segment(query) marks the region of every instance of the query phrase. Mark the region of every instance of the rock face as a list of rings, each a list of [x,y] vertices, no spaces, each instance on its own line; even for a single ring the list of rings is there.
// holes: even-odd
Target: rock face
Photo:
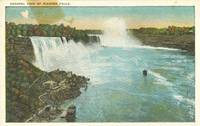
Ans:
[[[76,106],[72,105],[70,106],[69,106],[66,112],[65,118],[67,122],[74,122],[76,118]]]
[[[33,47],[31,41],[29,37],[9,37],[7,38],[7,42],[6,44],[7,50],[12,51],[14,51],[18,55],[23,58],[26,59],[26,60],[31,62],[32,61],[35,59]]]
[[[55,115],[53,114],[58,114],[58,109],[60,104],[65,100],[79,96],[81,93],[79,89],[86,86],[89,80],[89,79],[83,76],[79,76],[70,72],[68,72],[57,70],[50,72],[45,72],[37,68],[28,61],[28,59],[32,59],[32,57],[27,56],[27,53],[23,55],[23,51],[19,51],[21,47],[17,45],[15,41],[7,40],[6,51],[6,122],[23,122],[33,115],[37,115],[41,109],[43,109],[46,105],[50,105],[55,111],[51,111],[50,117],[44,113],[44,117],[36,116],[38,119],[33,121],[46,121],[52,120]],[[46,117],[50,118],[47,120]]]
[[[56,107],[65,100],[67,99],[74,98],[80,95],[81,93],[79,89],[85,87],[87,87],[86,86],[88,82],[88,78],[86,78],[83,76],[78,76],[72,73],[73,72],[68,72],[57,70],[47,73],[46,74],[46,75],[42,77],[36,82],[35,83],[39,85],[42,85],[42,88],[44,88],[47,90],[41,96],[40,100],[44,103],[52,105],[54,107]]]
[[[98,36],[92,35],[94,36],[89,36],[89,42],[92,43],[100,43],[100,38]]]

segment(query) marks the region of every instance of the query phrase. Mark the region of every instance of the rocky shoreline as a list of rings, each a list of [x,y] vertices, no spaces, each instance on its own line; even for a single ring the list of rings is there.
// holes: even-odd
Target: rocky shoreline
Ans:
[[[24,122],[29,118],[34,115],[40,115],[42,109],[49,105],[52,110],[53,111],[49,111],[49,116],[45,115],[41,116],[41,118],[37,118],[35,121],[39,120],[44,121],[44,120],[48,121],[53,119],[53,115],[55,116],[60,113],[59,107],[65,100],[77,97],[81,94],[80,89],[83,88],[87,88],[87,84],[89,83],[89,78],[72,73],[71,71],[67,72],[59,70],[58,69],[50,72],[46,72],[39,69],[29,62],[34,59],[32,47],[28,44],[31,44],[28,38],[16,38],[14,39],[7,39],[6,46],[6,122]]]
[[[83,88],[87,88],[87,84],[89,83],[89,78],[75,74],[70,71],[67,72],[59,70],[55,70],[50,72],[46,72],[41,70],[36,67],[31,63],[35,58],[32,44],[28,34],[26,37],[22,36],[17,36],[17,33],[15,36],[9,35],[6,36],[6,121],[9,122],[43,122],[52,120],[59,114],[61,114],[61,111],[59,107],[65,100],[78,97],[81,94],[80,89]],[[193,55],[195,54],[195,34],[182,34],[178,35],[172,34],[145,34],[138,32],[134,32],[133,36],[135,36],[145,45],[160,47],[164,47],[175,48],[185,50],[189,53]],[[70,36],[66,33],[66,40],[74,40],[78,41],[84,38],[85,44],[98,43],[101,39],[97,36],[88,36],[82,31],[77,31]],[[41,35],[37,28],[34,35]],[[11,26],[10,30],[15,26],[15,25]],[[77,34],[80,37],[76,37]]]

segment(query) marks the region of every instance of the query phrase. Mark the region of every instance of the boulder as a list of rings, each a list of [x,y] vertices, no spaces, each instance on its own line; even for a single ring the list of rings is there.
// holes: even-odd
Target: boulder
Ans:
[[[72,72],[67,72],[67,77],[70,78],[72,77]]]
[[[69,106],[66,112],[65,118],[67,122],[74,122],[76,117],[76,106],[72,105],[70,106]]]

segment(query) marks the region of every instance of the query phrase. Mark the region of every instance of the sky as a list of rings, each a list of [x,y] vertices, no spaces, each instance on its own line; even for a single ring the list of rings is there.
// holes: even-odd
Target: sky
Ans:
[[[149,6],[143,7],[145,6],[141,6],[119,7],[121,6],[115,7],[73,7],[65,6],[67,7],[62,6],[58,7],[18,7],[11,6],[6,8],[6,21],[10,22],[14,22],[18,24],[59,24],[70,25],[79,29],[100,29],[103,27],[103,23],[110,18],[116,17],[124,20],[128,28],[152,27],[159,27],[157,28],[168,27],[169,25],[182,26],[194,26],[195,15],[193,6],[161,6],[157,7]]]

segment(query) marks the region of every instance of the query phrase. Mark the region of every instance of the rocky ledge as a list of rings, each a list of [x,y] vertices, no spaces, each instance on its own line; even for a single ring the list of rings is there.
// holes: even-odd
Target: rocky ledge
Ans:
[[[71,71],[67,72],[59,70],[55,70],[50,72],[46,72],[39,69],[33,65],[22,55],[14,49],[12,44],[7,44],[6,57],[6,122],[16,122],[33,121],[29,118],[41,114],[41,117],[37,120],[33,120],[36,121],[40,120],[42,121],[47,120],[46,116],[50,120],[51,120],[62,111],[59,109],[60,104],[62,104],[65,100],[77,97],[81,94],[80,88],[86,88],[89,81],[89,78],[72,73]],[[41,112],[47,107],[45,106],[50,106],[52,111],[49,111],[49,114],[42,115],[45,113]]]

